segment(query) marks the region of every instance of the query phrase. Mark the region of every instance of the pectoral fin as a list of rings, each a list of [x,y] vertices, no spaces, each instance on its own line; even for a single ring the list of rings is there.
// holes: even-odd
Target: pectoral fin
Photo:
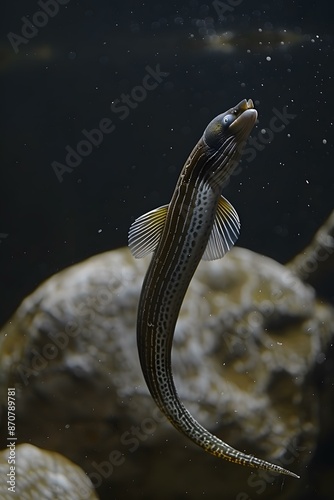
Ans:
[[[211,234],[205,251],[202,257],[203,260],[213,260],[221,258],[230,250],[238,238],[240,229],[240,223],[238,215],[234,207],[222,195],[219,201],[215,218]]]
[[[168,209],[168,205],[164,205],[141,216],[134,221],[129,230],[128,239],[128,244],[133,256],[136,258],[141,258],[154,251],[159,241],[166,219]]]

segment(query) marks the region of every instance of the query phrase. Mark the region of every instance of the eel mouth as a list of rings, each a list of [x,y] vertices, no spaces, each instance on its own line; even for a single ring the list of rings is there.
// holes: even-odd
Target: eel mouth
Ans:
[[[254,107],[252,99],[244,99],[236,106],[230,111],[237,116],[236,118],[229,128],[233,133],[239,136],[240,135],[246,138],[254,126],[258,116],[258,114]]]

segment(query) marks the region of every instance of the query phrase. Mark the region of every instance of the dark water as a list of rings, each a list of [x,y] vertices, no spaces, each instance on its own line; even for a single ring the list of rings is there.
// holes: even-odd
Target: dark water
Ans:
[[[59,5],[59,12],[35,19],[41,26],[36,34],[29,28],[28,21],[40,9],[35,1],[8,2],[1,38],[2,140],[0,246],[1,268],[1,323],[8,319],[25,296],[52,274],[91,255],[126,245],[128,227],[135,217],[150,209],[168,202],[180,168],[210,119],[245,98],[252,98],[259,113],[259,123],[252,134],[256,145],[242,163],[242,171],[231,180],[224,193],[237,209],[243,224],[238,244],[284,262],[302,250],[333,208],[334,169],[333,164],[333,49],[332,4],[328,1],[244,1],[219,16],[212,3],[194,1],[150,3],[70,0],[66,5]],[[232,31],[237,45],[232,52],[205,51],[204,35]],[[272,34],[272,50],[265,50],[259,42],[259,28]],[[277,46],[274,35],[281,29],[288,30],[285,50]],[[325,451],[319,460],[330,459]],[[261,129],[269,129],[266,136],[261,135]]]

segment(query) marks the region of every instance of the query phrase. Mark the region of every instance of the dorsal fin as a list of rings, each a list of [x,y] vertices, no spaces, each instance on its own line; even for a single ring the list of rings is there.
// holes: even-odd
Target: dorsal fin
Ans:
[[[166,219],[168,208],[169,205],[165,205],[144,214],[135,220],[130,227],[128,237],[128,244],[133,256],[136,258],[141,258],[154,251],[159,241]]]
[[[218,203],[217,210],[213,226],[207,246],[202,257],[203,260],[213,260],[221,258],[230,250],[238,238],[240,227],[240,221],[237,212],[227,199],[221,196]]]

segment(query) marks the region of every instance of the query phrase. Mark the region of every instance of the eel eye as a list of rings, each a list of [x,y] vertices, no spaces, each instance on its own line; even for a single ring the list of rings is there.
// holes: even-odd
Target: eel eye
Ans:
[[[210,148],[214,148],[219,147],[224,135],[228,130],[229,126],[236,120],[236,116],[230,113],[224,116],[220,116],[213,120],[207,127],[204,132],[204,141]]]
[[[223,125],[225,130],[231,125],[236,118],[233,114],[227,114],[223,119]]]

